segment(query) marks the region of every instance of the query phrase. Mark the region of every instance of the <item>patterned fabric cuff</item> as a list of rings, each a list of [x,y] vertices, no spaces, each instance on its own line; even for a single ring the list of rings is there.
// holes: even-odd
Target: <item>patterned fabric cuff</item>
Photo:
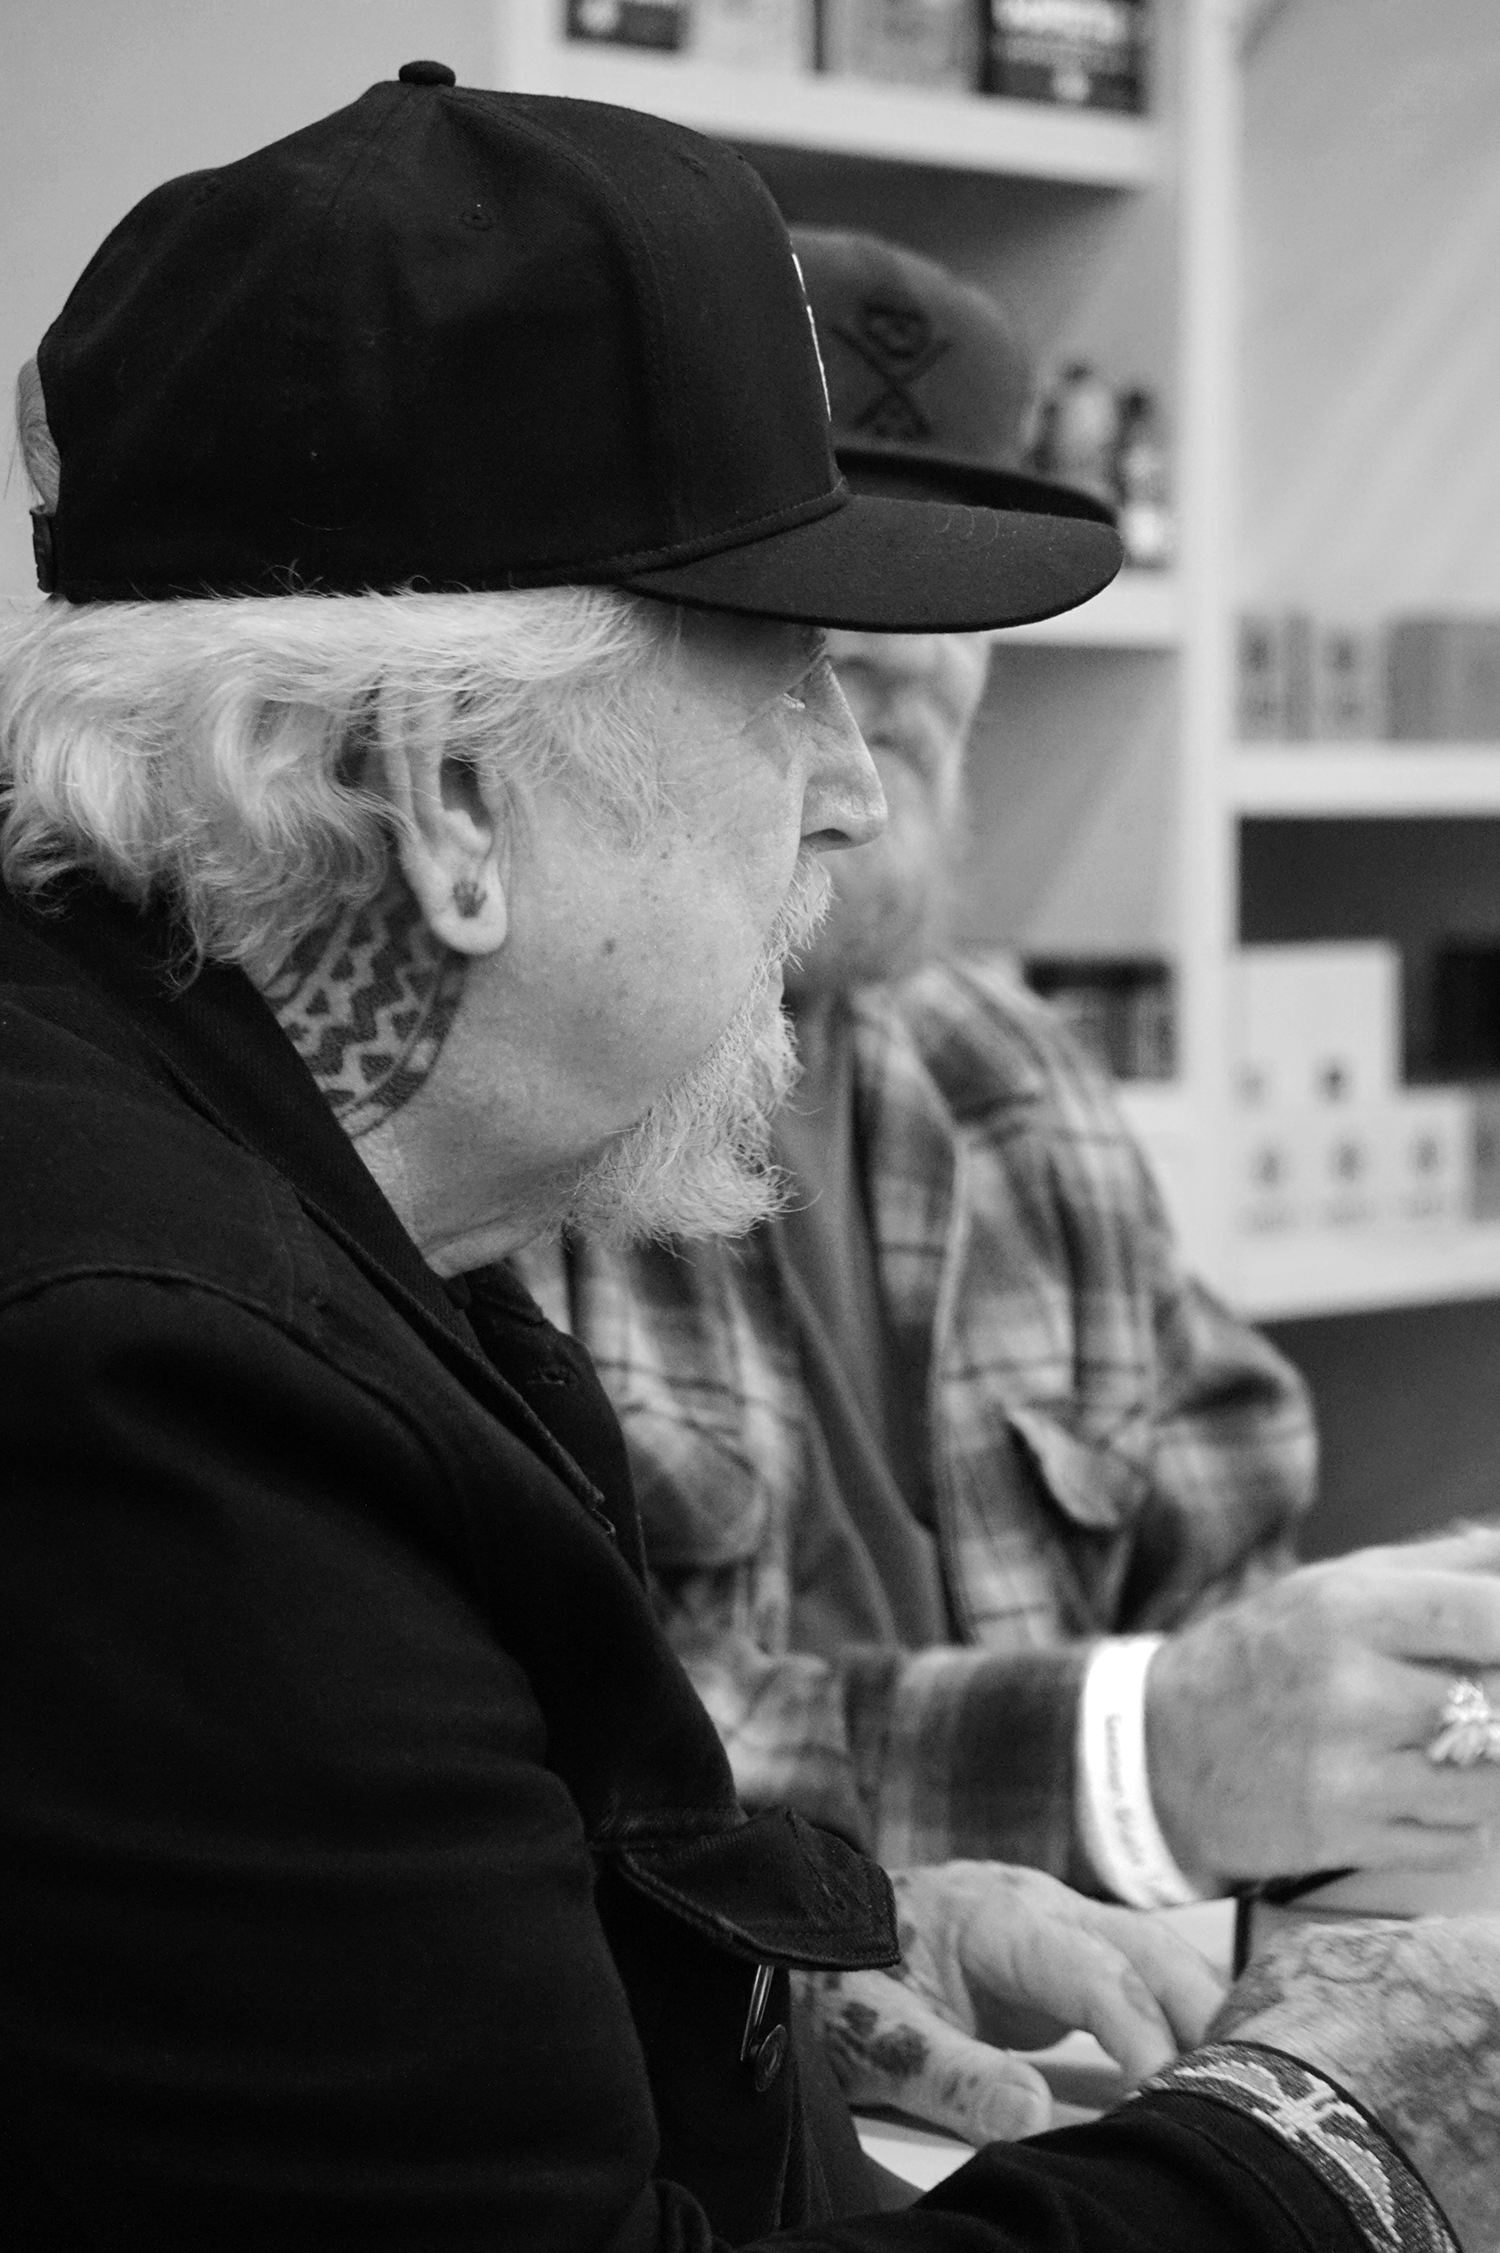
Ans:
[[[1387,2135],[1352,2097],[1315,2070],[1286,2053],[1256,2043],[1228,2041],[1197,2050],[1142,2085],[1142,2092],[1191,2094],[1251,2115],[1279,2136],[1340,2200],[1376,2253],[1461,2253],[1435,2201]]]

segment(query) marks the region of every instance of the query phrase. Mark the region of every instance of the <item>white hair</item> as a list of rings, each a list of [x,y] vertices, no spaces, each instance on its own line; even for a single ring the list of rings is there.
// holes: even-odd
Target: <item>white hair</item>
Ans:
[[[335,914],[374,895],[384,875],[395,819],[367,756],[376,745],[427,740],[504,786],[559,781],[588,810],[639,836],[659,810],[660,776],[649,723],[649,683],[671,614],[610,589],[571,588],[490,594],[248,597],[43,606],[0,638],[0,866],[13,891],[34,894],[68,871],[87,871],[138,905],[154,895],[173,902],[196,953],[252,965],[282,954]]]
[[[395,819],[368,756],[375,746],[426,740],[503,787],[558,782],[591,814],[639,842],[663,811],[663,788],[651,719],[656,662],[678,627],[670,608],[606,587],[565,587],[497,593],[248,596],[72,605],[56,597],[0,630],[0,870],[14,892],[36,895],[68,872],[88,872],[136,904],[162,897],[176,907],[193,953],[264,968],[340,911],[372,897],[384,878]],[[44,502],[56,502],[56,461],[33,368],[18,385],[18,420],[28,477]]]

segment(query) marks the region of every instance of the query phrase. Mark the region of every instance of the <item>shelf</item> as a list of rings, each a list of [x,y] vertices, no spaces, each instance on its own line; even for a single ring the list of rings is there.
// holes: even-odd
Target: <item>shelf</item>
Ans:
[[[1230,1296],[1246,1314],[1258,1320],[1300,1318],[1453,1302],[1500,1295],[1500,1220],[1426,1231],[1415,1228],[1339,1238],[1326,1231],[1238,1248]]]
[[[1417,745],[1376,742],[1365,744],[1283,744],[1237,749],[1230,767],[1232,802],[1241,815],[1296,818],[1421,817],[1500,815],[1500,745]]]
[[[1181,632],[1180,584],[1171,574],[1147,570],[1126,571],[1089,602],[1060,616],[1034,624],[999,630],[998,637],[1008,644],[1019,642],[1052,646],[1151,649],[1171,649],[1178,644]]]
[[[530,92],[556,93],[645,109],[730,140],[1110,188],[1133,188],[1150,184],[1161,170],[1159,130],[1149,119],[1057,109],[1049,105],[970,95],[930,93],[839,77],[745,69],[550,37],[519,12],[502,49],[505,83]]]

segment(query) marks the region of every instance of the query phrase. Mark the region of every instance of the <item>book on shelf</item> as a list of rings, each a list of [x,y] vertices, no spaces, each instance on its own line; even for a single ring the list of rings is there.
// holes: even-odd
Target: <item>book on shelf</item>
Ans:
[[[820,0],[818,45],[822,68],[830,74],[896,83],[928,90],[974,92],[979,81],[979,18],[973,0]]]
[[[725,67],[802,72],[812,70],[816,61],[816,32],[814,0],[691,0],[686,50],[697,60]]]
[[[1306,620],[1295,613],[1255,611],[1240,614],[1237,633],[1236,730],[1239,740],[1250,743],[1290,739],[1293,734],[1292,713],[1305,699],[1301,684],[1306,664]]]
[[[1391,736],[1397,740],[1419,742],[1500,741],[1500,617],[1456,616],[1398,617],[1390,625],[1388,673]]]
[[[982,75],[983,91],[1003,96],[1082,109],[1138,113],[1146,108],[1151,13],[1146,0],[988,0]]]
[[[1291,608],[1284,611],[1249,611],[1239,617],[1237,647],[1237,734],[1243,742],[1369,741],[1383,737],[1387,730],[1383,636],[1379,627],[1327,619]]]
[[[566,0],[565,33],[569,40],[595,45],[610,45],[664,52],[680,51],[686,40],[689,0]]]
[[[1471,1209],[1476,1220],[1500,1221],[1500,1079],[1480,1080],[1471,1085],[1472,1116],[1471,1163],[1472,1170]]]
[[[1171,971],[1157,958],[1102,958],[1036,957],[1025,962],[1025,981],[1066,1021],[1080,1043],[1118,1080],[1157,1081],[1171,1079],[1175,1068],[1175,1010]]]
[[[1384,737],[1387,731],[1383,634],[1376,626],[1315,619],[1312,626],[1308,687],[1309,735],[1316,741],[1373,741]]]
[[[590,45],[679,54],[721,66],[829,74],[921,89],[996,95],[1063,108],[1137,114],[1146,108],[1151,0],[562,0],[565,38]]]

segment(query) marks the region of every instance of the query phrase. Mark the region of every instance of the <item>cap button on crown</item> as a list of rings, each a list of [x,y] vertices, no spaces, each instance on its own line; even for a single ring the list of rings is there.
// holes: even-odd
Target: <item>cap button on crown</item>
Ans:
[[[453,69],[445,64],[431,60],[413,60],[401,66],[397,76],[401,82],[414,85],[428,85],[451,86],[456,85],[456,74]]]

